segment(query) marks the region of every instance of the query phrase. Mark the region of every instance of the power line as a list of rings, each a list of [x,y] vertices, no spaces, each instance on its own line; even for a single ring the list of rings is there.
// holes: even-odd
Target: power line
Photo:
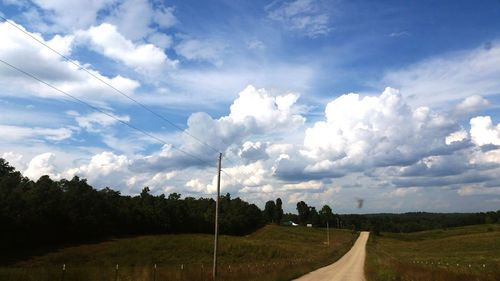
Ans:
[[[184,150],[176,147],[172,145],[160,138],[150,133],[119,118],[109,113],[104,110],[89,103],[65,91],[60,89],[53,85],[30,73],[17,67],[2,59],[0,59],[0,62],[9,67],[29,77],[34,80],[39,82],[56,91],[72,99],[77,102],[82,104],[111,118],[122,124],[131,128],[153,139],[162,144],[167,145],[171,145],[172,148],[200,162],[209,166],[213,166],[213,164],[196,156],[195,155]],[[221,172],[240,183],[242,182],[238,179],[225,171],[221,169]],[[249,178],[248,179],[257,186],[259,185]],[[248,193],[259,193],[257,192],[245,192]],[[263,192],[266,193],[272,193],[270,192]]]
[[[72,59],[56,50],[48,45],[17,25],[13,23],[6,18],[0,15],[0,19],[4,20],[8,24],[42,45],[58,55],[68,62],[72,64],[86,73],[112,89],[119,94],[125,97],[157,117],[166,122],[184,134],[192,138],[201,144],[211,149],[215,152],[220,153],[220,151],[201,139],[193,135],[166,118],[162,115],[154,111],[142,103],[115,87]],[[75,97],[32,75],[2,60],[3,63],[32,78],[84,104],[107,115],[121,123],[125,124],[136,130],[161,142],[168,145],[168,143],[146,132],[141,129],[121,120],[110,114]],[[178,148],[172,147],[194,158],[206,163],[207,162],[197,157]],[[239,166],[228,158],[224,157],[228,162],[234,166]],[[235,178],[224,171],[221,172],[232,178]],[[259,185],[249,178],[249,180],[257,186]],[[229,146],[225,141],[221,139],[222,143]]]
[[[61,57],[66,61],[76,66],[77,68],[82,70],[92,77],[103,83],[112,89],[116,92],[130,100],[141,107],[145,110],[156,116],[162,120],[166,122],[178,130],[194,139],[200,143],[210,148],[215,152],[220,153],[220,151],[197,137],[193,135],[166,118],[162,115],[154,111],[142,103],[138,101],[129,95],[120,90],[101,78],[93,73],[83,66],[73,60],[67,56],[63,54],[46,44],[28,32],[21,28],[4,17],[0,15],[0,18],[13,27],[20,31],[34,40],[47,48]]]
[[[171,145],[172,148],[205,164],[208,164],[208,166],[212,166],[213,164],[179,148],[172,145],[152,134],[140,128],[122,120],[111,114],[72,95],[41,79],[36,76],[13,65],[7,62],[0,58],[0,62],[9,67],[45,85],[58,92],[71,98],[77,102],[85,105],[91,108],[104,114],[120,123],[129,127],[165,145]]]
[[[53,52],[61,57],[66,61],[72,64],[86,73],[95,79],[106,85],[119,94],[125,97],[141,107],[145,110],[156,116],[173,127],[180,131],[184,134],[192,138],[201,144],[204,145],[212,150],[217,153],[221,152],[216,148],[199,138],[188,132],[168,119],[162,115],[154,111],[144,104],[135,99],[93,73],[89,70],[75,61],[48,45],[17,25],[6,18],[0,15],[0,19],[4,20],[7,23],[27,36]],[[234,166],[239,166],[228,158],[224,157],[228,162]],[[223,144],[229,147],[229,146],[223,139],[219,139]]]

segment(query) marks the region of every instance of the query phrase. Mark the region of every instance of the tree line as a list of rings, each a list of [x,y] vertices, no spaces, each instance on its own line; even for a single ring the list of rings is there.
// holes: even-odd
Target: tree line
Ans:
[[[440,213],[414,212],[399,214],[368,214],[362,215],[352,214],[339,216],[343,227],[358,230],[364,230],[371,231],[378,235],[381,232],[413,232],[436,229],[444,229],[452,227],[457,227],[471,225],[500,223],[500,210],[496,211],[473,213]]]
[[[42,176],[36,181],[30,180],[17,171],[4,160],[0,158],[0,224],[3,228],[0,232],[0,251],[61,243],[100,239],[107,237],[130,235],[170,233],[214,233],[215,201],[210,198],[199,198],[187,197],[182,199],[180,194],[174,193],[167,195],[152,195],[148,187],[144,188],[140,194],[135,196],[123,195],[118,191],[107,188],[97,190],[88,184],[86,180],[75,176],[70,180],[65,179],[54,181],[48,176]],[[284,213],[281,198],[266,202],[264,210],[239,198],[231,198],[230,193],[220,197],[220,234],[243,235],[253,232],[267,223],[283,224],[290,221],[302,225],[311,224],[315,227],[337,227],[358,230],[369,230],[375,232],[408,232],[485,223],[500,223],[500,212],[443,214],[439,213],[376,214],[360,215],[344,215],[334,214],[330,206],[324,205],[319,211],[302,200],[296,204],[297,213]]]
[[[167,233],[214,233],[215,200],[210,198],[198,198],[188,197],[181,199],[181,194],[173,193],[167,196],[150,194],[149,188],[145,187],[139,195],[133,196],[123,195],[118,191],[107,188],[97,190],[88,184],[86,180],[75,176],[70,180],[63,179],[58,181],[53,180],[48,176],[42,176],[36,181],[29,180],[0,157],[0,223],[2,231],[0,231],[0,251],[22,247],[27,248],[34,246],[47,245],[98,239],[114,236]],[[221,234],[240,235],[251,233],[265,224],[263,213],[257,206],[226,194],[220,197],[220,207],[219,228]]]
[[[381,232],[413,232],[436,229],[444,229],[454,227],[481,224],[485,224],[500,223],[500,210],[488,212],[470,213],[440,213],[414,212],[399,214],[334,214],[330,206],[324,205],[318,213],[315,206],[310,206],[303,201],[299,201],[296,206],[297,214],[289,213],[282,214],[282,221],[285,222],[291,221],[300,225],[305,225],[310,224],[314,227],[326,227],[328,222],[330,227],[357,230],[371,231],[378,235]],[[270,215],[277,205],[278,200],[274,206],[273,201],[267,201],[265,210],[267,222],[277,222],[270,220]]]

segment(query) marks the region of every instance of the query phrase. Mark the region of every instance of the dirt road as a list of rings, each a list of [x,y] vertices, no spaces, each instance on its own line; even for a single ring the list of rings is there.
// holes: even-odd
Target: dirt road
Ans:
[[[344,255],[340,260],[330,265],[309,273],[295,280],[300,281],[365,281],[364,272],[365,253],[366,255],[365,247],[369,236],[369,232],[361,232],[359,237],[349,252]]]

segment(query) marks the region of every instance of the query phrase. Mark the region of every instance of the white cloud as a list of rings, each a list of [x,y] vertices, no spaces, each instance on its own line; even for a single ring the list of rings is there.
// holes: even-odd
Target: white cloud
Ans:
[[[177,20],[174,14],[175,8],[173,7],[160,7],[156,9],[153,18],[154,22],[158,24],[161,28],[169,28],[174,26],[177,22]]]
[[[239,152],[239,156],[249,161],[264,160],[268,158],[268,156],[266,152],[267,147],[267,143],[258,142],[260,141],[253,143],[255,142],[246,141],[248,142],[243,143],[242,147]]]
[[[186,182],[185,186],[188,187],[189,190],[195,192],[206,192],[207,188],[207,185],[203,184],[199,179],[192,179],[187,182]]]
[[[56,168],[53,163],[54,157],[55,159],[55,154],[51,153],[44,153],[36,156],[29,162],[28,167],[23,174],[32,180],[38,180],[41,176],[45,175],[49,175],[53,179],[59,179],[60,175],[55,172]]]
[[[189,60],[202,61],[207,61],[219,66],[222,65],[222,54],[225,48],[223,44],[217,41],[208,39],[204,40],[188,38],[184,38],[179,44],[177,44],[174,48],[177,54]]]
[[[470,132],[471,138],[473,143],[480,146],[490,144],[496,145],[500,145],[500,123],[494,126],[490,116],[479,116],[471,119],[470,124],[471,127]]]
[[[490,102],[479,95],[474,95],[466,98],[459,104],[457,105],[456,110],[459,113],[470,113],[479,111],[484,109],[490,106]]]
[[[139,41],[151,35],[151,34],[159,32],[158,28],[165,29],[172,27],[178,22],[174,14],[175,9],[172,7],[166,7],[162,5],[154,6],[149,0],[126,0],[122,1],[111,10],[110,15],[106,19],[106,21],[117,26],[119,32],[132,41]]]
[[[500,149],[495,149],[486,151],[478,150],[472,151],[469,162],[472,164],[492,164],[492,163],[496,164],[500,164]]]
[[[463,196],[480,195],[500,195],[500,187],[493,187],[473,186],[463,186],[457,191],[459,195]]]
[[[326,204],[335,208],[336,203],[335,198],[339,192],[343,191],[342,186],[334,185],[323,189],[318,192],[297,192],[289,194],[287,201],[290,204],[295,204],[300,201],[304,201],[309,204],[313,202],[312,206],[316,206],[318,211],[322,207],[320,206]]]
[[[32,24],[37,30],[54,32],[64,31],[66,32],[81,29],[85,29],[102,21],[109,22],[118,26],[119,31],[129,39],[136,41],[140,40],[157,31],[157,27],[165,29],[174,26],[177,22],[173,7],[166,7],[158,3],[154,4],[148,0],[111,0],[79,1],[47,0],[33,0],[40,10],[33,8],[26,9],[24,15]],[[103,14],[109,14],[105,18],[101,18]]]
[[[225,180],[221,180],[221,193],[227,193],[225,192],[234,193],[244,188],[247,187],[246,192],[257,189],[266,184],[264,182],[267,172],[261,161],[257,161],[248,165],[244,165],[227,168],[224,169],[224,172],[221,177]],[[207,186],[208,193],[212,193],[216,192],[217,188],[217,176],[213,176],[212,183]]]
[[[260,127],[274,128],[278,125],[287,125],[295,126],[303,124],[305,120],[294,107],[297,101],[299,96],[295,94],[289,94],[273,97],[264,89],[257,89],[252,86],[247,86],[243,91],[239,93],[239,97],[234,101],[230,108],[230,115],[222,120],[230,120],[235,123],[240,124],[254,124]]]
[[[325,111],[326,120],[317,122],[310,128],[306,129],[303,154],[312,159],[320,166],[316,170],[325,170],[349,164],[360,166],[374,165],[378,166],[393,165],[400,165],[413,162],[428,154],[436,153],[436,150],[445,149],[445,139],[457,126],[453,121],[447,120],[444,116],[431,112],[429,108],[423,107],[413,110],[407,105],[398,91],[387,87],[380,96],[369,96],[361,98],[358,94],[349,94],[338,97],[327,105]]]
[[[125,100],[116,97],[116,93],[103,83],[92,77],[74,65],[63,60],[57,55],[17,30],[5,22],[0,24],[0,57],[9,63],[31,74],[76,97],[85,97],[97,102],[111,99],[115,102]],[[36,81],[2,64],[0,68],[0,85],[2,89],[0,95],[13,96],[20,98],[32,96],[59,99],[69,99],[65,96],[46,86],[42,85]],[[139,86],[138,82],[121,76],[109,77],[104,76],[87,65],[87,69],[98,78],[131,95]],[[71,35],[63,37],[56,35],[50,40],[44,40],[40,34],[29,32],[32,36],[66,54],[70,54],[74,39]],[[23,26],[17,25],[21,29],[25,30]]]
[[[148,0],[126,0],[120,2],[111,12],[106,21],[112,24],[118,28],[119,33],[124,35],[129,40],[137,41],[144,38],[149,34],[153,33],[154,29],[151,27],[152,19],[154,15],[154,12],[152,7]]]
[[[496,41],[490,49],[486,49],[482,47],[466,51],[435,57],[418,63],[399,70],[395,70],[387,72],[381,82],[384,85],[390,85],[400,89],[408,99],[408,102],[414,105],[421,105],[425,104],[442,105],[448,102],[467,98],[473,96],[462,106],[478,105],[483,106],[486,104],[476,95],[481,95],[483,97],[500,94],[500,55],[500,44]]]
[[[248,41],[247,44],[248,49],[255,50],[263,50],[267,47],[266,46],[262,41],[255,39]]]
[[[175,67],[178,62],[170,60],[162,50],[151,44],[135,44],[126,38],[118,32],[116,26],[106,23],[97,26],[93,26],[87,30],[77,32],[79,37],[89,42],[91,47],[103,55],[118,61],[132,68],[138,72],[147,74],[156,73],[163,69]]]
[[[172,37],[163,33],[153,33],[148,37],[148,41],[157,46],[164,49],[170,48],[172,45],[173,41]]]
[[[330,18],[324,7],[320,5],[319,1],[311,0],[296,0],[292,1],[275,1],[266,8],[268,18],[281,23],[284,28],[313,38],[327,34],[331,31],[331,27],[329,26]]]
[[[53,128],[27,127],[4,125],[0,125],[0,131],[2,132],[0,135],[0,139],[10,141],[16,141],[27,140],[31,141],[37,139],[42,139],[50,141],[61,141],[67,139],[71,137],[73,132],[71,129],[65,128]]]
[[[71,178],[76,175],[88,179],[97,188],[101,188],[106,186],[117,187],[124,186],[126,182],[126,179],[125,175],[128,174],[128,169],[132,162],[125,155],[115,155],[114,153],[106,151],[93,155],[88,164],[79,165],[79,167],[66,169],[63,174],[65,178]]]
[[[294,183],[288,184],[284,184],[282,187],[283,190],[305,190],[303,191],[318,190],[323,189],[324,187],[323,183],[320,181],[306,181],[308,182]]]
[[[463,129],[460,130],[455,132],[454,132],[449,135],[445,138],[445,142],[448,146],[449,145],[455,142],[460,142],[468,138],[468,132]]]
[[[5,152],[1,154],[0,158],[2,158],[6,160],[11,166],[16,168],[17,170],[21,170],[25,169],[25,165],[22,160],[23,159],[23,155],[15,152],[9,151],[10,152]]]
[[[126,122],[130,122],[130,118],[127,114],[122,116],[111,113],[106,114],[99,112],[95,112],[84,116],[77,115],[75,118],[79,126],[91,132],[99,132],[104,128],[102,127],[107,127],[115,124],[120,121]],[[114,118],[110,117],[109,115],[113,116]]]
[[[414,187],[410,187],[406,188],[397,188],[389,193],[389,196],[394,197],[404,197],[411,194],[414,194],[420,191],[421,189],[422,188]]]
[[[63,30],[72,30],[81,28],[85,28],[92,24],[96,21],[98,12],[103,9],[117,2],[117,0],[104,0],[82,1],[51,0],[50,0],[33,0],[33,2],[46,12],[44,18],[48,19],[56,25],[53,27],[56,31]]]

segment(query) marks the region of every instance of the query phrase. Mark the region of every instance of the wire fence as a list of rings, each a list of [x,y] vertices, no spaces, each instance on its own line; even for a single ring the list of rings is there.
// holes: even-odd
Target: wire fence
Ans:
[[[0,277],[9,278],[5,280],[24,280],[78,281],[89,280],[118,281],[190,281],[195,280],[199,281],[212,280],[212,264],[204,263],[191,264],[163,265],[158,264],[144,265],[125,265],[123,266],[119,264],[98,266],[80,266],[76,264],[63,264],[59,266],[49,267],[29,267],[4,269],[0,270]],[[298,269],[296,268],[312,266],[316,262],[312,259],[294,259],[285,261],[274,261],[250,263],[238,264],[223,264],[218,267],[218,271],[217,280],[253,280],[260,276],[279,276],[284,272],[290,272],[291,268]]]

